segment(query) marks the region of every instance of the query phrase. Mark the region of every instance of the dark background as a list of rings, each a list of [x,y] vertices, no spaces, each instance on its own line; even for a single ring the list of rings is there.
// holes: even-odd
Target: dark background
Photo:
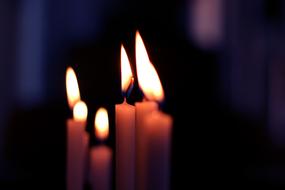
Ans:
[[[67,66],[72,66],[76,71],[82,98],[88,105],[89,113],[87,130],[92,134],[95,111],[101,106],[107,107],[110,115],[111,135],[107,143],[114,149],[114,105],[122,101],[120,89],[120,46],[123,42],[135,71],[135,31],[139,30],[145,43],[149,56],[158,72],[166,94],[163,110],[174,117],[173,136],[171,185],[173,189],[201,188],[206,186],[231,188],[236,187],[285,187],[285,56],[284,17],[285,3],[281,0],[183,0],[177,1],[122,0],[0,0],[0,175],[0,189],[17,189],[25,187],[32,189],[65,189],[65,123],[70,114],[67,104],[65,88],[65,73]],[[136,85],[129,100],[130,103],[141,100],[141,95]],[[93,136],[90,145],[97,144]]]

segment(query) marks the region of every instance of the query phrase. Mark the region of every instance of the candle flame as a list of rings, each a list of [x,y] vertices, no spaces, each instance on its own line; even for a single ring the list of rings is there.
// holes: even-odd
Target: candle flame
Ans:
[[[66,73],[66,90],[67,94],[68,102],[70,109],[74,109],[73,108],[75,105],[80,99],[80,94],[77,80],[76,75],[74,71],[71,67],[68,67]]]
[[[76,103],[73,109],[73,114],[75,122],[76,121],[86,122],[87,117],[88,113],[87,105],[84,103],[86,102],[80,101]]]
[[[164,100],[164,92],[158,75],[153,65],[149,59],[145,46],[141,37],[138,31],[136,33],[136,65],[137,69],[138,81],[139,85],[143,92],[146,98],[150,100],[161,102]]]
[[[109,128],[108,113],[106,109],[104,108],[99,108],[96,114],[95,119],[94,125],[95,129],[95,134],[97,138],[101,140],[105,140],[108,137],[109,133]]]
[[[133,76],[131,68],[129,59],[128,58],[127,54],[122,44],[121,49],[121,88],[123,93],[127,93],[128,90],[133,80]]]

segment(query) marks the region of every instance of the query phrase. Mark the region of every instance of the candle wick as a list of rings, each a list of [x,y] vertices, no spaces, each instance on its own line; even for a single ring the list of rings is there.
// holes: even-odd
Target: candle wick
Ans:
[[[128,98],[130,95],[134,86],[134,77],[131,77],[129,86],[128,87],[126,91],[126,96],[124,97]]]

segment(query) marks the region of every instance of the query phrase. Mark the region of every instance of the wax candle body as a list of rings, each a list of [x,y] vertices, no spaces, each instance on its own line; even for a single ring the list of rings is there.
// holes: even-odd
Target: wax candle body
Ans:
[[[116,105],[116,190],[134,190],[135,186],[135,128],[135,107],[124,102],[124,103]]]
[[[149,116],[144,119],[144,125],[147,137],[146,141],[147,141],[146,145],[147,149],[146,170],[146,190],[166,190],[170,189],[170,182],[169,184],[170,176],[170,170],[171,162],[170,164],[171,146],[172,117],[160,111],[153,111]]]
[[[112,156],[112,152],[110,148],[104,145],[100,145],[91,149],[90,156],[90,180],[92,188],[92,190],[111,190],[111,170]]]
[[[146,146],[147,141],[146,130],[144,126],[144,121],[145,117],[151,113],[153,111],[157,110],[159,105],[155,102],[150,101],[146,101],[144,102],[138,102],[135,104],[136,112],[136,137],[135,135],[136,141],[136,153],[135,157],[136,161],[135,161],[136,166],[135,170],[136,174],[135,178],[135,185],[137,190],[146,190],[146,165],[147,153]]]
[[[85,122],[76,121],[70,118],[67,122],[67,175],[67,190],[83,190],[84,183],[85,165],[88,146],[89,137],[87,133],[85,131]]]

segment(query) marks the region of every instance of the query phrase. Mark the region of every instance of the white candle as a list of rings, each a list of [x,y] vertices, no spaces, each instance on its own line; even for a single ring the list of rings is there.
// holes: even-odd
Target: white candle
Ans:
[[[115,105],[116,129],[116,190],[134,190],[135,186],[135,107],[131,105],[126,102],[126,97],[123,103]],[[126,96],[129,88],[130,90],[130,85],[132,85],[133,77],[129,61],[125,50],[123,46],[121,48],[121,83],[123,94]]]
[[[171,141],[170,136],[170,131],[168,126],[172,124],[169,120],[169,117],[158,111],[158,102],[162,102],[164,98],[164,94],[162,86],[157,73],[153,65],[151,64],[142,39],[138,31],[136,34],[136,58],[137,72],[139,85],[143,92],[145,97],[148,101],[141,102],[135,104],[136,110],[136,189],[141,190],[154,190],[156,189],[165,190],[169,187],[168,180],[170,164],[169,161],[170,151],[169,142]],[[159,127],[158,129],[152,130],[153,127]],[[162,133],[164,137],[161,138],[159,133]],[[158,174],[162,176],[153,177]],[[153,113],[159,117],[154,117]],[[154,167],[152,164],[158,164]],[[158,142],[164,143],[162,145]],[[155,149],[158,152],[154,152]]]
[[[78,86],[76,78],[74,71],[68,67],[66,77],[66,84],[68,100],[69,105],[72,110],[73,108],[73,118],[67,120],[67,165],[66,180],[67,190],[83,190],[86,159],[87,149],[88,148],[89,136],[85,130],[87,114],[87,108],[86,104],[82,101],[80,101],[80,95]]]
[[[84,182],[85,167],[86,155],[88,147],[89,137],[86,131],[85,130],[86,122],[84,121],[80,121],[73,119],[68,119],[67,124],[67,189],[70,190],[83,190]]]
[[[145,189],[152,190],[170,190],[170,181],[169,183],[170,175],[170,169],[171,141],[172,121],[172,117],[160,111],[153,111],[149,116],[144,118],[144,125],[146,133],[147,141],[147,148],[146,152],[147,158],[147,167],[146,165],[147,170],[146,177],[147,185]]]
[[[136,152],[135,156],[136,160],[136,173],[135,177],[136,187],[137,190],[142,190],[146,189],[146,174],[147,170],[146,163],[147,145],[146,147],[147,142],[147,138],[146,133],[147,135],[146,129],[144,126],[144,118],[148,115],[153,111],[158,109],[158,105],[156,102],[150,101],[147,101],[143,102],[137,102],[135,103],[136,117],[136,133],[135,131],[136,137]]]
[[[112,150],[104,144],[99,144],[101,145],[96,146],[91,149],[90,156],[90,180],[92,188],[92,190],[110,190],[111,188],[111,177],[112,155]],[[107,138],[109,133],[109,129],[108,114],[106,109],[102,108],[101,108],[97,111],[95,119],[95,131],[96,137],[100,139],[99,140],[103,141]]]

